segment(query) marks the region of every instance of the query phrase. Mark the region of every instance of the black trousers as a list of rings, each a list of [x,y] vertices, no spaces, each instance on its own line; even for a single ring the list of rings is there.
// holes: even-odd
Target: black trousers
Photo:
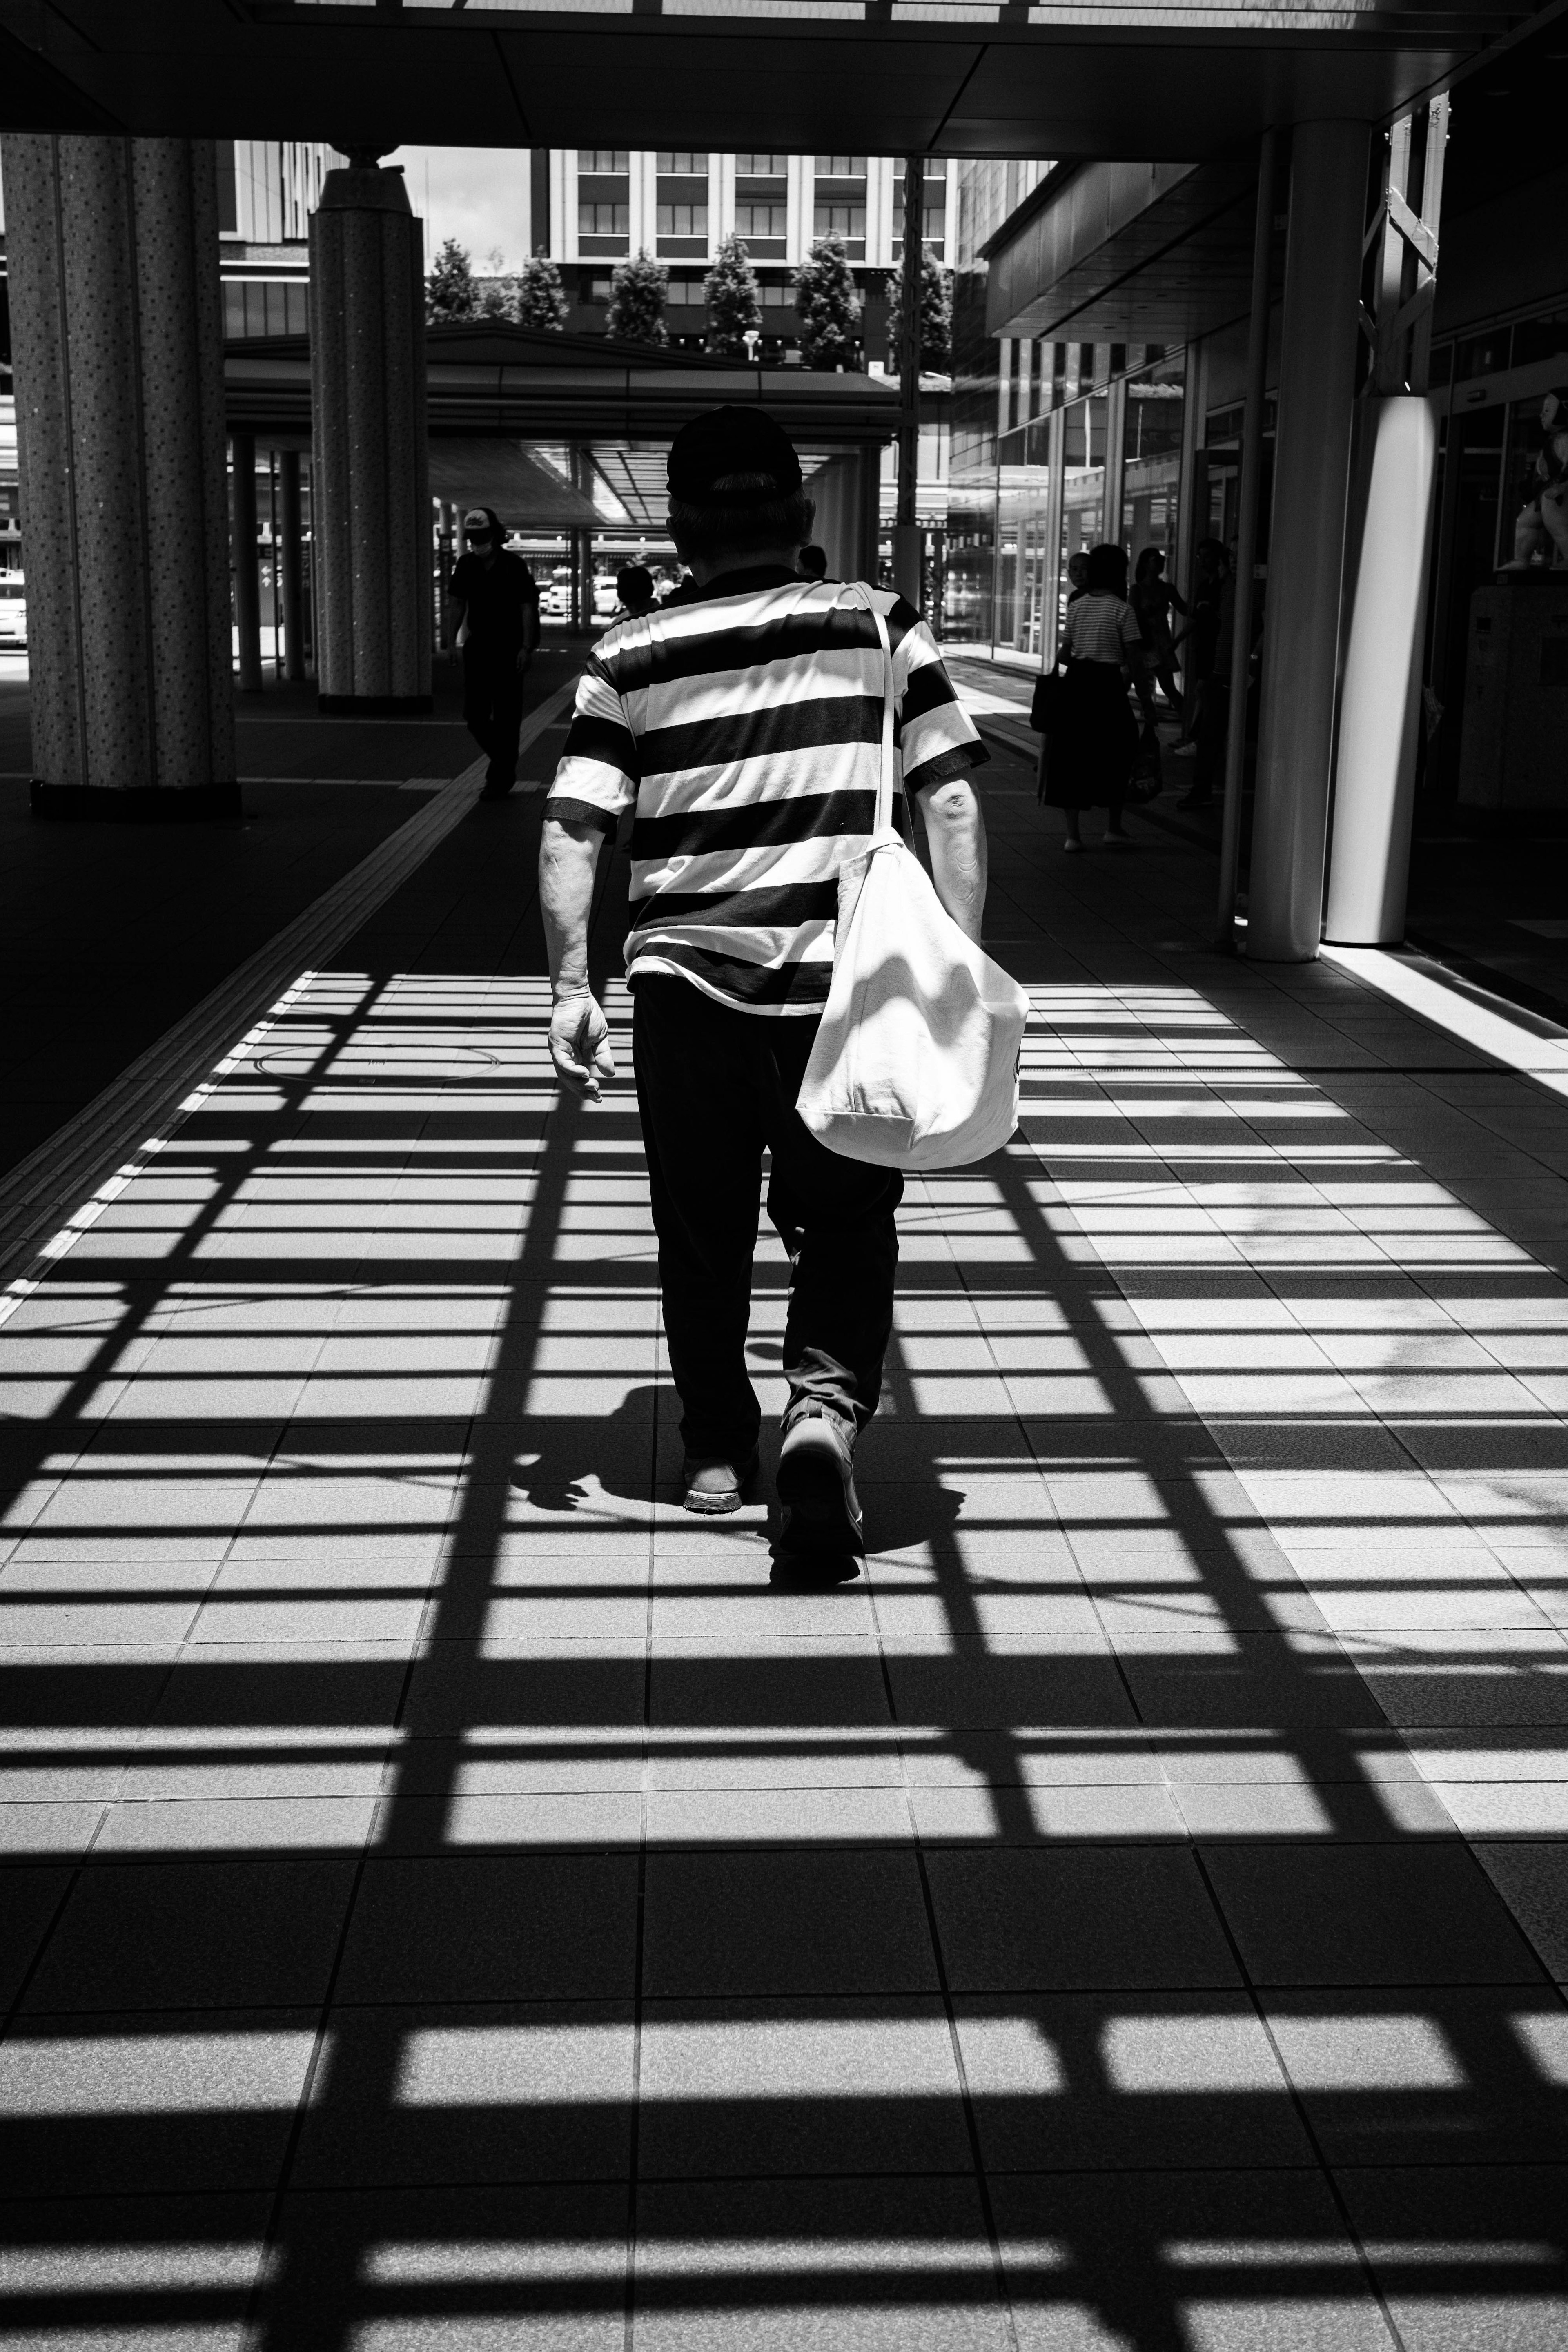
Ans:
[[[767,1211],[795,1260],[782,1362],[792,1398],[816,1397],[864,1427],[875,1412],[892,1318],[900,1174],[832,1154],[806,1129],[794,1108],[818,1024],[811,1017],[752,1015],[724,1007],[682,979],[651,975],[634,980],[634,1058],[672,1374],[683,1406],[681,1431],[688,1454],[739,1461],[756,1444],[761,1409],[746,1369],[745,1351],[764,1147],[772,1153]]]
[[[515,782],[525,682],[513,654],[494,652],[469,642],[463,646],[464,685],[463,719],[488,759],[487,784]]]

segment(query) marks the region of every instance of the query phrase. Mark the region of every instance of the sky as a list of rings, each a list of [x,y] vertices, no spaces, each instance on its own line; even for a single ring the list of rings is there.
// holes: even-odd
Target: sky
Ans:
[[[399,148],[385,161],[405,166],[412,209],[426,221],[426,266],[448,236],[467,247],[477,273],[489,274],[491,251],[500,250],[502,271],[516,271],[527,257],[527,194],[530,151],[411,145]]]

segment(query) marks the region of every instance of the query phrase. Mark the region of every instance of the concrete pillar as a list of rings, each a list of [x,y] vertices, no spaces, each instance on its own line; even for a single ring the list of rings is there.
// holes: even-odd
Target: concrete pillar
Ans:
[[[279,456],[279,544],[275,552],[280,586],[284,646],[283,675],[291,682],[302,681],[306,676],[301,535],[300,457],[297,450],[282,450]]]
[[[14,134],[4,141],[8,277],[27,577],[35,812],[45,816],[178,817],[237,814],[215,151],[210,142]]]
[[[1263,961],[1312,961],[1319,949],[1333,742],[1342,588],[1370,135],[1363,123],[1318,121],[1298,125],[1293,132],[1258,777],[1248,892],[1247,953]]]
[[[256,445],[254,433],[243,430],[232,436],[232,540],[234,617],[238,690],[247,693],[261,691],[263,683],[260,641],[258,504],[256,491]]]
[[[1424,394],[1407,394],[1363,399],[1358,415],[1354,541],[1347,566],[1349,605],[1341,704],[1325,937],[1337,944],[1393,945],[1403,940],[1414,798],[1437,432],[1435,410]]]
[[[322,710],[375,715],[428,711],[432,707],[429,499],[421,233],[399,172],[377,168],[374,150],[363,150],[350,165],[328,173],[310,231],[314,552],[320,574],[319,701]]]

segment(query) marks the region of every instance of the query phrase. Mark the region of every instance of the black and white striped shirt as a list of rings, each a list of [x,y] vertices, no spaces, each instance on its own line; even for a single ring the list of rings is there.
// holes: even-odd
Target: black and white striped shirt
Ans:
[[[724,574],[706,591],[612,628],[588,662],[545,814],[615,830],[623,810],[635,805],[630,844],[633,924],[626,944],[626,972],[676,974],[735,1009],[767,1014],[818,1013],[831,982],[838,870],[863,852],[874,829],[883,706],[883,666],[873,615],[862,606],[840,602],[842,583],[808,582],[772,566]],[[900,791],[918,792],[954,777],[987,756],[948,678],[930,631],[901,598],[878,590],[894,656],[896,822],[908,830]]]

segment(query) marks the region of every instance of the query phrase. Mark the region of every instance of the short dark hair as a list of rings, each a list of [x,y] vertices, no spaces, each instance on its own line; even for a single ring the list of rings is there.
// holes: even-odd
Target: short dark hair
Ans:
[[[668,509],[668,526],[679,553],[689,562],[722,554],[758,552],[786,546],[798,547],[808,542],[816,510],[813,500],[800,488],[752,502],[695,505],[671,496]],[[771,483],[771,477],[747,473],[721,477],[713,486],[718,492],[751,493],[754,501],[757,488]]]
[[[1164,551],[1157,546],[1152,545],[1145,547],[1138,556],[1134,577],[1141,581],[1156,564],[1163,567],[1165,560]]]
[[[1089,551],[1086,585],[1090,594],[1111,594],[1125,598],[1127,588],[1127,557],[1124,549],[1113,543],[1100,543]]]

